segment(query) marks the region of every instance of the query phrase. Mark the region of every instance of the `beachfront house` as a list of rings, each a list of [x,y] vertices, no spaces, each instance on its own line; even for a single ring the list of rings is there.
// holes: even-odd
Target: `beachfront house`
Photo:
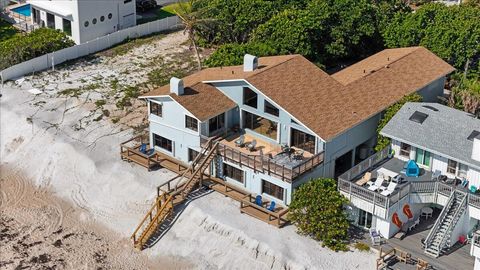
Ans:
[[[323,177],[336,177],[365,160],[372,154],[376,139],[376,128],[384,110],[406,95],[417,92],[427,101],[435,101],[443,94],[446,75],[453,71],[452,67],[423,47],[384,50],[331,76],[300,55],[289,55],[257,58],[251,55],[245,55],[243,65],[235,66],[208,68],[183,78],[171,78],[171,83],[140,96],[148,103],[149,130],[147,138],[136,137],[121,144],[121,157],[125,160],[137,163],[150,169],[159,165],[180,173],[188,181],[174,184],[178,178],[171,179],[158,188],[158,198],[155,204],[132,235],[136,247],[142,248],[158,224],[170,216],[174,205],[183,201],[194,189],[194,185],[199,183],[240,201],[240,211],[280,227],[286,223],[283,217],[288,209],[294,189],[312,178]]]
[[[208,68],[182,79],[172,78],[169,84],[140,97],[148,102],[149,122],[149,144],[158,152],[188,165],[202,150],[202,143],[214,137],[219,138],[218,157],[211,174],[234,185],[286,205],[290,203],[293,189],[313,177],[336,177],[370,155],[375,142],[375,130],[383,110],[407,94],[418,92],[427,100],[434,100],[443,93],[445,75],[452,71],[451,67],[423,47],[386,50],[331,76],[300,55],[279,56],[259,58],[246,54],[243,66]]]
[[[386,238],[407,234],[420,222],[428,222],[434,211],[440,214],[433,216],[433,225],[424,238],[424,250],[427,254],[437,257],[460,241],[463,242],[474,237],[480,215],[480,195],[476,192],[480,186],[480,120],[469,114],[437,103],[406,103],[381,131],[382,135],[391,139],[390,155],[378,154],[339,177],[339,190],[350,199],[352,205],[351,209],[358,225],[375,228]],[[472,254],[480,255],[477,250],[478,246],[472,245]],[[476,265],[480,266],[477,258]],[[418,242],[419,247],[423,243]]]
[[[136,14],[135,1],[129,0],[96,1],[86,0],[75,0],[67,1],[55,0],[51,1],[33,0],[29,0],[27,5],[31,6],[30,18],[32,23],[42,27],[46,27],[56,29],[63,31],[74,40],[77,45],[107,34],[136,25]]]

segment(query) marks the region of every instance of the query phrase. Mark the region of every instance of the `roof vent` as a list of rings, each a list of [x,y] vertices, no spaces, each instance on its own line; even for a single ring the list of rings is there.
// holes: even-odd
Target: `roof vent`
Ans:
[[[427,114],[417,111],[415,111],[409,119],[411,121],[422,124],[428,116]]]
[[[475,140],[473,139],[477,137],[480,135],[480,132],[476,130],[473,130],[469,136],[468,136],[467,140],[471,141]]]
[[[436,112],[439,111],[438,109],[432,106],[428,105],[424,105],[421,107],[423,107]]]
[[[172,77],[170,80],[170,92],[180,96],[184,94],[184,85],[183,80],[175,77]]]
[[[258,58],[255,56],[249,54],[245,54],[244,59],[244,71],[247,72],[256,70],[258,66]]]
[[[475,161],[480,161],[480,136],[477,136],[473,138],[473,143],[472,152],[472,156],[471,154],[472,159],[477,160]]]

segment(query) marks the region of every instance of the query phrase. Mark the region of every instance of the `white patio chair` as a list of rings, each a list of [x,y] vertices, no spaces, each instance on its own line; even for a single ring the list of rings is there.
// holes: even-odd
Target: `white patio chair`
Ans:
[[[387,196],[394,192],[395,189],[398,184],[392,181],[391,181],[386,189],[382,187],[381,189],[382,189],[381,195],[386,196]]]
[[[414,229],[417,225],[419,225],[420,220],[419,216],[414,222],[408,229],[408,231],[410,231]]]
[[[369,233],[371,238],[372,244],[372,245],[376,246],[374,245],[381,245],[381,238],[380,234],[373,228],[370,228]]]
[[[368,187],[369,190],[374,191],[378,190],[382,185],[384,181],[384,179],[383,175],[378,175],[375,181],[372,185]]]

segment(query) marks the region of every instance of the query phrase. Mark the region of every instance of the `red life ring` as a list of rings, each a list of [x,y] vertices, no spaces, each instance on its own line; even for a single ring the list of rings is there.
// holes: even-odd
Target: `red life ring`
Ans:
[[[394,213],[392,217],[392,221],[397,227],[401,228],[403,223],[402,222],[399,217],[397,213]]]
[[[407,216],[408,219],[412,219],[413,217],[413,215],[408,204],[404,205],[403,209],[403,213]]]

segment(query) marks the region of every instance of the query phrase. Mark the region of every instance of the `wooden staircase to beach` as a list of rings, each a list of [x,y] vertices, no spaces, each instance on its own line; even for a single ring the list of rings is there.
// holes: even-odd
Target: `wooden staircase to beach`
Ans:
[[[155,233],[160,225],[173,216],[175,206],[184,202],[189,194],[200,186],[205,172],[216,155],[218,147],[218,142],[211,138],[205,145],[187,170],[184,171],[182,175],[174,177],[162,185],[158,187],[157,197],[154,204],[137,227],[131,237],[136,248],[141,250],[144,249],[148,241]],[[172,184],[174,180],[179,180],[176,184]]]

